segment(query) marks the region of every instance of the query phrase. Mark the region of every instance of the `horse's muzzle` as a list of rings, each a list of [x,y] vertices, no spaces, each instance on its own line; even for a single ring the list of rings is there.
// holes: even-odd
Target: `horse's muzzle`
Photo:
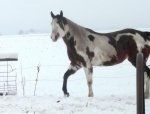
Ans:
[[[60,36],[58,32],[57,34],[51,36],[51,38],[54,42],[57,41],[57,40],[59,37]]]

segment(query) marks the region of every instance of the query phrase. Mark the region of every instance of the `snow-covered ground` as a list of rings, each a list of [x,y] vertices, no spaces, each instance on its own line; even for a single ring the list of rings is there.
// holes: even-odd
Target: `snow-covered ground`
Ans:
[[[100,114],[136,114],[136,110],[135,96],[127,95],[129,96],[117,95],[108,95],[110,96],[100,97],[100,96],[92,98],[82,97],[70,97],[68,98],[51,96],[33,97],[14,97],[10,96],[6,97],[1,97],[0,102],[0,113],[3,114],[49,114]],[[150,110],[149,107],[150,101],[148,100],[146,100],[146,114],[149,114]]]
[[[135,69],[127,60],[120,64],[115,66],[109,67],[94,67],[94,72],[93,77],[94,81],[93,85],[93,89],[95,97],[91,98],[87,97],[88,92],[87,88],[86,79],[84,73],[82,69],[78,71],[75,75],[71,76],[68,81],[68,90],[70,93],[70,98],[64,98],[61,88],[62,88],[62,83],[63,75],[69,66],[69,62],[66,51],[66,47],[61,39],[55,43],[52,42],[48,34],[43,34],[39,35],[30,35],[0,36],[0,53],[18,53],[18,62],[11,62],[17,69],[17,96],[0,96],[0,114],[61,114],[123,114],[136,114],[136,78]],[[40,69],[38,76],[38,81],[35,95],[34,97],[35,82],[37,75],[37,69],[38,65]],[[150,101],[149,98],[146,102],[146,114],[150,114]],[[24,93],[23,95],[22,78],[24,79],[25,85]]]

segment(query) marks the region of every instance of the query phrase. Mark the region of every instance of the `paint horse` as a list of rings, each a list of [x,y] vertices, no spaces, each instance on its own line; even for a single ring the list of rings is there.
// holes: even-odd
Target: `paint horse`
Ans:
[[[63,16],[63,12],[61,11],[59,15],[54,15],[51,11],[52,23],[51,22],[52,29],[51,38],[54,42],[58,40],[58,38],[62,38],[67,47],[67,50],[68,56],[70,60],[70,65],[68,69],[65,73],[63,79],[63,85],[62,89],[64,93],[65,96],[69,96],[69,94],[67,90],[67,80],[69,76],[73,74],[81,68],[83,68],[85,72],[89,91],[88,96],[91,97],[93,96],[92,84],[93,82],[92,78],[93,70],[93,66],[108,66],[117,64],[123,62],[126,58],[130,61],[133,66],[136,66],[136,56],[138,52],[142,52],[144,57],[144,76],[146,89],[145,90],[145,98],[148,98],[150,95],[150,69],[146,66],[146,62],[150,53],[150,32],[144,32],[132,29],[126,29],[114,32],[108,33],[98,33],[90,29],[86,28],[83,27],[75,23]]]

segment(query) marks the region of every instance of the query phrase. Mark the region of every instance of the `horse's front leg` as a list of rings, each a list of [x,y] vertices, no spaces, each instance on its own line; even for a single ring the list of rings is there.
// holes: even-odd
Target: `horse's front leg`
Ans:
[[[69,68],[65,73],[63,79],[63,85],[62,89],[64,93],[65,96],[69,97],[69,94],[67,90],[67,81],[69,76],[73,74],[82,67],[79,65],[72,65],[70,64]]]
[[[92,87],[93,79],[92,80],[93,76],[92,78],[93,71],[93,67],[86,68],[85,66],[84,70],[86,75],[87,81],[89,92],[88,97],[93,97],[94,95],[93,96],[93,91]]]

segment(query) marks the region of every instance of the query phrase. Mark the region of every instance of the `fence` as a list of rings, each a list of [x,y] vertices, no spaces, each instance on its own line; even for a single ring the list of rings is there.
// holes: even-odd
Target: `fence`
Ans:
[[[136,79],[137,85],[136,84],[137,87],[137,114],[145,114],[145,106],[144,91],[144,75],[143,60],[143,54],[142,53],[138,53],[137,55],[136,64],[137,72],[136,70],[137,77],[137,81]]]
[[[12,61],[17,61],[18,59],[17,54],[0,54],[0,95],[9,94],[16,94],[17,90],[17,81],[16,83],[17,77],[17,72],[16,74],[15,69],[13,69],[13,66],[9,63]]]

